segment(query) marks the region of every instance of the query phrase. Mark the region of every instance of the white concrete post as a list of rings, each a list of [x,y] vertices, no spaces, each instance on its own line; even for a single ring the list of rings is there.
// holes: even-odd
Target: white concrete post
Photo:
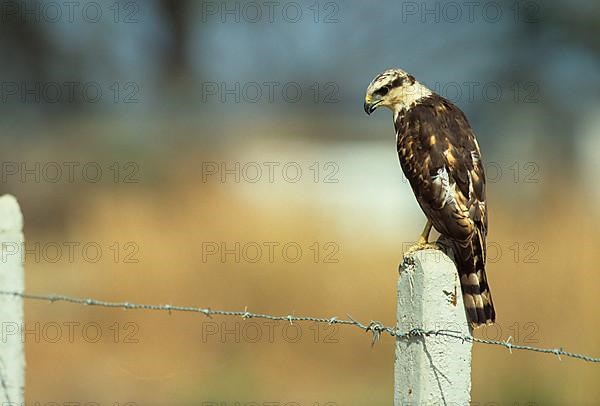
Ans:
[[[471,350],[472,344],[455,338],[431,335],[424,337],[396,338],[394,406],[402,406],[417,405],[421,406],[446,405],[459,406],[468,405],[470,401],[471,373]],[[414,329],[431,330],[451,330],[461,336],[471,335],[466,316],[456,267],[450,258],[440,251],[434,250],[422,250],[405,256],[400,268],[400,278],[398,284],[398,300],[397,319],[398,327],[401,332],[408,332]]]
[[[0,319],[2,335],[0,342],[0,405],[20,405],[24,402],[25,368],[24,346],[21,337],[21,332],[23,320],[23,302],[22,298],[12,296],[0,295]],[[22,292],[24,291],[24,275],[22,257],[22,251],[24,239],[22,231],[23,219],[17,200],[13,196],[5,195],[0,198],[0,290]]]

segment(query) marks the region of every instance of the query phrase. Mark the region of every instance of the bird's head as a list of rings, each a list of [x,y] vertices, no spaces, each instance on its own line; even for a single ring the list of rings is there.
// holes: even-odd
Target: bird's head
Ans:
[[[400,69],[388,69],[374,78],[368,87],[365,98],[364,107],[365,112],[370,115],[377,107],[382,106],[387,107],[396,113],[411,106],[415,102],[424,97],[429,96],[432,92],[424,86],[415,80],[413,76]]]

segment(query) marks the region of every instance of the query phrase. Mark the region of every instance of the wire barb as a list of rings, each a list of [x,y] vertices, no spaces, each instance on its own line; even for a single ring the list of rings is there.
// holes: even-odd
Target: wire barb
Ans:
[[[333,325],[333,324],[354,326],[368,333],[372,333],[372,345],[379,341],[382,334],[386,333],[392,337],[402,340],[435,336],[449,337],[466,342],[470,342],[507,348],[511,354],[513,350],[521,350],[556,355],[560,361],[562,356],[593,363],[600,363],[600,357],[592,357],[587,355],[566,351],[562,348],[545,348],[514,344],[511,336],[505,341],[491,340],[478,338],[455,331],[447,330],[425,330],[416,328],[407,332],[403,332],[373,320],[367,326],[347,315],[348,319],[339,319],[335,316],[329,318],[287,315],[283,316],[248,312],[247,307],[242,311],[213,310],[209,308],[203,308],[171,305],[141,304],[126,302],[112,302],[88,298],[82,298],[59,295],[32,294],[12,291],[0,291],[0,295],[17,297],[26,300],[46,301],[51,303],[60,302],[90,306],[95,306],[107,308],[118,308],[134,310],[160,311],[177,312],[190,312],[203,314],[211,319],[213,315],[242,317],[244,319],[254,318],[288,322],[312,322]],[[0,379],[1,386],[4,379]],[[4,378],[1,373],[0,378]]]

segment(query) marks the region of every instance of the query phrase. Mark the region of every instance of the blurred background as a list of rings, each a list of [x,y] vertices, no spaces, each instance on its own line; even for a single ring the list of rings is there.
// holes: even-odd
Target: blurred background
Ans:
[[[600,215],[596,209],[600,202],[600,4],[596,1],[393,2],[325,1],[310,2],[104,1],[37,1],[0,1],[1,98],[0,111],[2,192],[16,195],[24,211],[26,286],[31,293],[54,293],[119,301],[162,303],[270,313],[378,320],[390,326],[395,322],[397,268],[404,250],[418,237],[425,220],[398,165],[391,114],[380,110],[368,118],[362,109],[365,89],[373,77],[388,67],[401,67],[464,110],[478,135],[487,170],[490,219],[488,273],[498,315],[498,325],[475,331],[479,337],[600,355],[600,329],[598,325]],[[110,405],[266,404],[333,405],[392,404],[394,341],[388,336],[371,348],[371,337],[354,328],[338,328],[179,314],[153,313],[26,302],[27,402],[93,402]],[[584,362],[481,345],[474,345],[472,401],[482,405],[593,405],[600,400],[600,368]]]

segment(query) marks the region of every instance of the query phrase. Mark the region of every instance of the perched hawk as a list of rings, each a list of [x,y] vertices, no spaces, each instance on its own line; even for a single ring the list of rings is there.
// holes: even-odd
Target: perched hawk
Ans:
[[[475,327],[495,321],[495,312],[485,272],[487,223],[484,170],[479,147],[474,134],[463,112],[447,100],[433,92],[415,80],[413,76],[399,69],[390,69],[375,77],[367,89],[364,106],[365,112],[370,115],[378,106],[388,107],[393,113],[397,142],[397,149],[402,170],[408,179],[418,202],[428,220],[415,249],[428,248],[428,238],[432,225],[452,247],[459,274],[465,306],[471,325]]]

